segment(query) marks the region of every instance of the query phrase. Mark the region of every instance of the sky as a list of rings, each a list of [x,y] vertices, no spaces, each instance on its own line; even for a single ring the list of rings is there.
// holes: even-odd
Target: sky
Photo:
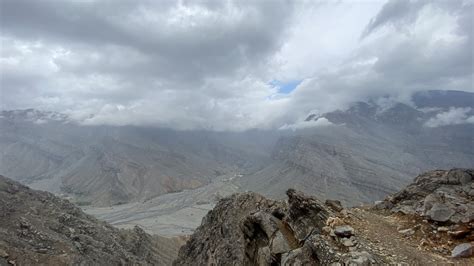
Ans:
[[[83,124],[133,125],[166,127],[183,130],[201,129],[238,131],[255,128],[277,128],[303,119],[310,113],[319,113],[346,108],[350,103],[382,96],[407,103],[415,91],[435,89],[473,91],[473,0],[305,1],[166,1],[86,0],[82,1],[34,0],[0,0],[1,55],[0,60],[0,109],[19,109],[32,108],[64,113]]]

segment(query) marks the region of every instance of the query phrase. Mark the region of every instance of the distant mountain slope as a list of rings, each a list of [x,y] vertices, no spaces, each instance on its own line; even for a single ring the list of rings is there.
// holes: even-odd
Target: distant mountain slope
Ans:
[[[465,122],[432,127],[426,126],[427,121],[460,106],[467,117],[474,116],[474,101],[469,103],[462,100],[472,98],[474,94],[461,92],[428,92],[415,95],[415,100],[424,107],[437,107],[432,110],[426,111],[401,103],[392,103],[385,106],[372,102],[360,102],[347,109],[323,114],[314,114],[307,117],[303,123],[311,124],[319,119],[327,119],[332,125],[307,127],[289,133],[278,141],[273,152],[273,162],[263,169],[251,175],[245,176],[240,182],[242,188],[278,198],[283,197],[286,187],[294,187],[307,193],[317,194],[323,197],[336,198],[351,204],[376,200],[396,191],[408,183],[411,177],[427,170],[458,167],[470,168],[474,167],[474,124]],[[447,98],[445,102],[456,106],[447,106],[440,103],[443,97]]]
[[[474,100],[474,93],[467,92],[461,91],[453,91],[433,90],[416,93],[413,97],[413,101],[417,107],[421,108],[430,107],[446,108],[453,107],[472,107]]]
[[[272,197],[282,198],[287,187],[295,187],[309,193],[314,193],[352,202],[366,202],[376,200],[399,189],[408,182],[410,177],[424,171],[439,168],[474,167],[474,103],[469,101],[474,97],[474,93],[462,92],[429,91],[415,94],[410,105],[382,98],[355,103],[348,109],[319,114],[312,114],[303,118],[300,127],[289,127],[297,130],[253,130],[242,132],[182,131],[158,128],[97,126],[80,126],[70,121],[66,115],[35,110],[2,111],[0,118],[0,173],[39,189],[66,194],[81,204],[101,206],[142,201],[172,192],[198,188],[210,184],[217,178],[232,173],[243,174],[236,182],[238,189],[256,191]]]
[[[119,230],[84,213],[74,205],[49,193],[32,190],[0,175],[0,265],[141,265],[169,265],[176,256],[180,245],[185,241],[148,235],[141,229],[136,227],[132,230]]]
[[[233,133],[203,132],[181,132],[164,129],[131,127],[79,126],[67,120],[67,116],[34,110],[3,111],[0,120],[0,147],[1,151],[0,172],[33,187],[57,193],[67,193],[84,204],[107,205],[135,201],[185,189],[192,189],[210,183],[212,179],[238,168],[242,171],[257,168],[269,157],[265,147],[270,146],[272,140],[267,134],[256,132],[249,132],[243,137]]]

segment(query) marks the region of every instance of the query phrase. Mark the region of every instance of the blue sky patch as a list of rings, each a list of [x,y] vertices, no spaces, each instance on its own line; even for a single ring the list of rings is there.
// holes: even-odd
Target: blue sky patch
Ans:
[[[286,94],[288,94],[294,90],[302,81],[303,80],[292,80],[284,82],[282,81],[276,80],[272,80],[269,84],[277,88],[278,88],[279,93]]]

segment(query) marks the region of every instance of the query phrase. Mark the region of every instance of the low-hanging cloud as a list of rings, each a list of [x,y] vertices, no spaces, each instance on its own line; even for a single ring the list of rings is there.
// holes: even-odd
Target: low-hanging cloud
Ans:
[[[323,117],[319,118],[315,120],[305,121],[297,121],[296,123],[290,124],[286,124],[280,127],[279,130],[291,130],[295,131],[297,130],[313,128],[318,127],[324,127],[334,125],[334,124],[330,122],[327,118]]]
[[[407,102],[414,91],[429,89],[473,90],[472,25],[472,2],[465,1],[389,1],[384,5],[377,3],[278,1],[102,1],[7,1],[0,2],[2,41],[0,65],[1,80],[0,103],[2,109],[33,108],[63,112],[84,124],[147,125],[184,129],[243,130],[254,128],[278,128],[298,122],[311,110],[323,112],[345,107],[351,102],[383,95]],[[291,93],[283,95],[270,83],[274,81],[304,80]]]
[[[439,113],[434,117],[428,120],[425,124],[425,126],[430,127],[438,127],[451,125],[468,124],[474,124],[474,116],[471,112],[472,109],[468,107],[464,108],[456,108],[452,107],[447,111]]]

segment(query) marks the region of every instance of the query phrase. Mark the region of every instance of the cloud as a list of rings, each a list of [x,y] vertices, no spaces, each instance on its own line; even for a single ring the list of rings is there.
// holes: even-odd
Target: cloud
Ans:
[[[294,130],[292,131],[317,127],[322,127],[326,126],[335,125],[334,124],[324,117],[322,117],[315,120],[305,121],[299,121],[293,124],[285,124],[278,129],[283,130]]]
[[[426,89],[442,89],[473,90],[472,25],[472,3],[468,1],[390,1],[385,4],[381,2],[249,1],[75,1],[19,1],[1,1],[0,107],[4,109],[35,108],[66,113],[85,124],[140,125],[168,127],[179,129],[240,130],[252,128],[277,128],[300,121],[311,109],[323,112],[345,107],[349,102],[381,96],[407,101],[413,92]],[[285,92],[272,84],[273,80],[287,85],[294,81],[303,81]]]
[[[263,126],[274,112],[261,110],[281,105],[281,100],[268,98],[277,93],[277,89],[267,84],[269,79],[265,77],[267,63],[282,44],[289,20],[293,13],[293,6],[286,1],[268,2],[203,1],[199,2],[183,1],[89,1],[85,2],[31,1],[1,1],[2,19],[1,104],[3,109],[26,108],[51,109],[62,112],[66,112],[88,124],[140,124],[178,128],[235,129]],[[259,114],[269,114],[264,120]]]
[[[429,2],[424,0],[389,0],[382,8],[378,14],[373,18],[362,33],[361,38],[365,38],[373,32],[382,27],[386,25],[390,25],[399,29],[405,25],[409,25],[415,22],[417,18],[419,11]]]
[[[467,107],[465,108],[456,108],[452,107],[447,111],[439,113],[434,117],[428,120],[425,124],[425,126],[430,127],[437,127],[450,125],[467,124],[474,124],[474,116],[471,112],[472,108]]]
[[[352,55],[339,65],[319,72],[303,81],[293,93],[290,104],[293,111],[293,119],[305,115],[307,110],[318,109],[320,113],[326,112],[339,108],[345,109],[351,102],[383,97],[410,103],[413,92],[436,89],[474,91],[472,41],[472,14],[466,10],[472,10],[472,3],[459,1],[427,2],[420,5],[418,1],[407,1],[400,7],[403,11],[386,14],[387,8],[392,8],[393,1],[389,1],[366,27],[372,33],[366,36],[353,51]],[[404,23],[403,29],[399,27],[385,27],[394,23],[400,23]],[[411,19],[401,19],[400,15],[407,15]],[[379,29],[375,34],[374,29]]]

